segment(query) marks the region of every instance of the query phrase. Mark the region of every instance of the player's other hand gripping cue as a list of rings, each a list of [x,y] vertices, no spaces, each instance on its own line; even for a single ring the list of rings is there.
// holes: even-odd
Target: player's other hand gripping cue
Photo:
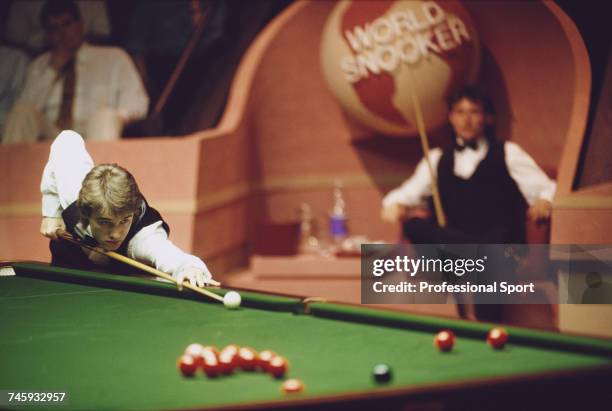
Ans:
[[[210,272],[206,269],[204,270],[198,267],[188,267],[183,269],[179,272],[173,276],[177,282],[177,288],[182,291],[182,286],[184,281],[188,280],[192,286],[197,287],[202,287],[206,284],[210,284],[212,280],[212,276]]]
[[[54,240],[58,239],[57,232],[59,230],[65,231],[66,229],[64,222],[62,217],[43,217],[40,229],[40,233],[44,236]]]

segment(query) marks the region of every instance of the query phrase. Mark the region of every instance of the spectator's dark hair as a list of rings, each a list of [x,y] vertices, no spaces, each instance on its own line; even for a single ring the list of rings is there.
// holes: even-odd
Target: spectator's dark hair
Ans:
[[[474,86],[466,86],[454,92],[447,100],[449,112],[458,101],[464,98],[469,100],[482,106],[485,113],[486,114],[494,116],[495,114],[495,109],[493,104],[489,97],[480,89]]]
[[[495,108],[491,100],[480,88],[473,86],[466,86],[459,89],[452,94],[450,96],[447,101],[449,112],[452,110],[455,104],[464,98],[474,103],[478,104],[482,107],[485,114],[490,116],[493,121],[485,123],[484,130],[485,137],[491,141],[495,139],[495,129],[494,124]]]
[[[71,15],[75,20],[80,21],[81,19],[81,15],[80,10],[77,4],[72,0],[48,0],[43,6],[40,13],[39,20],[42,27],[46,29],[48,28],[48,21],[50,17],[55,16],[59,16],[67,13]]]

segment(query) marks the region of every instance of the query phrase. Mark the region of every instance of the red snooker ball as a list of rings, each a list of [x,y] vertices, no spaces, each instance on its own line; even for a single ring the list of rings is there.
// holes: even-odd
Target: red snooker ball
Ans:
[[[203,353],[203,360],[202,367],[205,374],[210,378],[215,377],[221,373],[222,369],[220,365],[217,357],[214,352],[205,350]]]
[[[218,359],[220,372],[223,374],[231,374],[235,369],[238,363],[237,359],[237,355],[233,354],[228,351],[222,351],[220,354]]]
[[[490,330],[487,337],[487,343],[495,349],[500,349],[504,348],[509,336],[506,330],[499,327],[497,327]]]
[[[247,371],[254,371],[256,368],[258,360],[257,357],[257,353],[254,349],[247,347],[243,347],[239,349],[238,356],[238,362],[242,370]]]
[[[186,347],[186,348],[183,354],[191,356],[196,362],[196,366],[201,366],[203,361],[202,353],[204,346],[201,344],[197,343],[193,343]]]
[[[230,344],[222,349],[221,352],[229,352],[233,354],[231,355],[237,356],[240,349],[240,348],[238,345],[234,344]]]
[[[238,367],[239,367],[239,358],[238,354],[240,347],[232,344],[233,345],[229,345],[222,349],[219,355],[219,359],[224,356],[224,362],[231,362],[232,371]]]
[[[198,368],[198,364],[194,358],[188,355],[183,355],[177,359],[177,365],[181,373],[186,377],[192,377],[196,372]]]
[[[443,330],[436,335],[434,339],[434,346],[437,347],[440,351],[445,352],[451,351],[454,345],[455,339],[454,333],[449,330]]]
[[[267,368],[267,372],[268,372],[276,378],[282,378],[287,371],[288,367],[288,361],[283,357],[279,356],[275,356],[270,360]]]
[[[207,355],[211,355],[215,357],[218,360],[220,354],[219,349],[213,346],[203,346],[202,351],[201,349],[202,355],[202,357],[205,357]]]
[[[258,358],[258,366],[262,371],[267,372],[268,372],[268,367],[270,362],[277,354],[274,352],[270,350],[264,350],[259,353]]]

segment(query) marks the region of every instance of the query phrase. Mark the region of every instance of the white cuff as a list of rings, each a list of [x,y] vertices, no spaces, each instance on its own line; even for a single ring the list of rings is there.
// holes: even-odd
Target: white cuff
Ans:
[[[61,217],[62,212],[63,210],[60,204],[59,199],[55,196],[43,195],[42,200],[42,217]]]

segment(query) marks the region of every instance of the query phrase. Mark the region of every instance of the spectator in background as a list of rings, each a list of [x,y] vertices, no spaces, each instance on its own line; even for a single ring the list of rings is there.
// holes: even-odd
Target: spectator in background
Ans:
[[[89,139],[110,140],[120,137],[124,123],[147,116],[148,97],[130,57],[120,48],[92,46],[85,42],[84,28],[79,9],[72,0],[50,0],[42,7],[40,19],[53,49],[40,56],[29,65],[23,92],[7,118],[3,138],[4,143],[32,142],[37,140],[54,138],[62,129],[73,129]]]
[[[41,24],[39,17],[45,0],[14,0],[10,6],[4,35],[7,43],[20,48],[34,56],[45,50],[49,46],[44,28]],[[106,6],[104,0],[88,0],[86,1],[76,1],[83,23],[85,32],[89,40],[95,42],[104,42],[110,37],[110,29]]]
[[[25,77],[26,70],[29,60],[28,56],[23,52],[14,48],[0,44],[0,136],[2,133],[6,118],[10,110],[22,89]]]

